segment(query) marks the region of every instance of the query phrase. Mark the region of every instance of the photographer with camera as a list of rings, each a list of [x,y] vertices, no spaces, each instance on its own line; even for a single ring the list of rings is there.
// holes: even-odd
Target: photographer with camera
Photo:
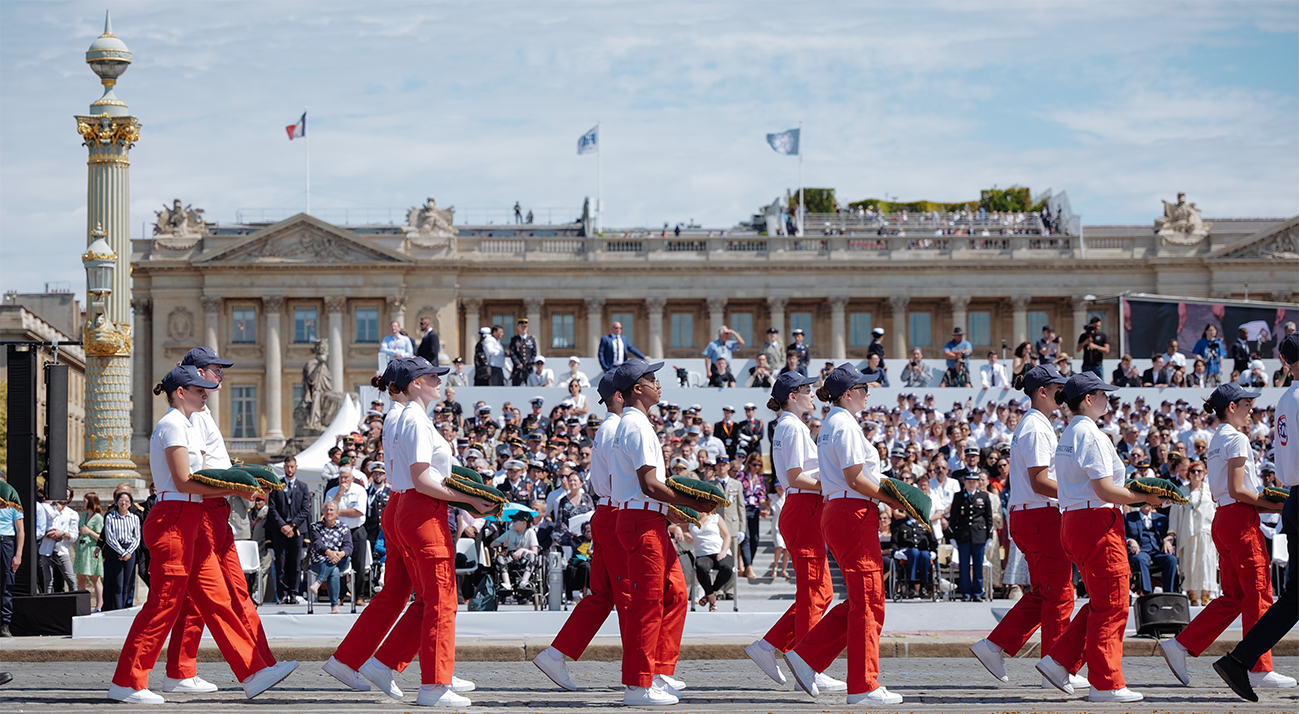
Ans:
[[[1091,372],[1103,380],[1103,358],[1111,351],[1107,336],[1099,330],[1102,320],[1100,316],[1093,316],[1078,340],[1077,351],[1082,353],[1082,371]]]
[[[911,357],[901,375],[902,384],[906,387],[928,387],[931,378],[929,369],[923,365],[923,354],[920,348],[912,348]]]
[[[1047,325],[1042,327],[1042,338],[1035,343],[1035,349],[1039,364],[1052,364],[1059,352],[1061,339],[1054,331],[1051,326]]]

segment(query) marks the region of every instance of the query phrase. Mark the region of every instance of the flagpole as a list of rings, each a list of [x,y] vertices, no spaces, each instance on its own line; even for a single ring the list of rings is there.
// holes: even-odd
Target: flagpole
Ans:
[[[804,236],[804,215],[805,211],[803,181],[803,152],[801,144],[801,136],[802,122],[800,119],[799,128],[799,145],[798,149],[799,163],[799,201],[797,231],[799,237]]]
[[[597,202],[596,233],[598,237],[602,232],[603,207],[602,192],[602,149],[601,122],[598,121],[596,129],[597,147]]]
[[[309,108],[304,106],[304,123],[305,155],[306,183],[306,213],[310,214],[311,207],[310,198],[310,134],[306,132],[305,119],[308,109]]]

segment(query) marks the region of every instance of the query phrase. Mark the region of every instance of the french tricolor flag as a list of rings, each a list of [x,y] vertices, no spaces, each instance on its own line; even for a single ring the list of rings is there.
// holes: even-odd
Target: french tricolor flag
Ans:
[[[297,138],[302,138],[306,136],[306,114],[305,111],[297,123],[287,126],[286,129],[290,140]]]

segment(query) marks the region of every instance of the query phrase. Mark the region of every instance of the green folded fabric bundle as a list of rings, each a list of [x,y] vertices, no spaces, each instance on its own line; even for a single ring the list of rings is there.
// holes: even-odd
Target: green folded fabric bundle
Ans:
[[[477,471],[463,466],[452,465],[452,475],[471,480],[479,484],[485,483],[482,477]]]
[[[262,488],[253,474],[241,468],[231,468],[229,469],[203,469],[190,474],[190,478],[199,483],[219,488],[223,488],[250,493],[262,492]]]
[[[677,492],[700,500],[707,501],[726,507],[730,506],[731,502],[727,499],[723,490],[713,483],[685,477],[672,476],[667,479],[667,485]]]
[[[1126,480],[1125,487],[1137,493],[1158,494],[1170,503],[1181,505],[1189,505],[1189,501],[1179,486],[1170,480],[1154,477],[1145,477]]]
[[[1289,497],[1289,492],[1283,489],[1271,486],[1267,486],[1263,490],[1260,495],[1264,499],[1270,502],[1277,503],[1282,503]]]
[[[23,512],[21,501],[16,490],[6,482],[0,480],[0,508],[12,508],[20,512]]]
[[[699,513],[693,509],[687,507],[674,505],[669,504],[669,510],[685,520],[689,523],[697,526],[701,525],[701,517]]]
[[[880,489],[896,500],[902,503],[909,516],[927,529],[931,529],[929,522],[929,516],[932,506],[931,498],[918,488],[912,485],[896,479],[886,477],[881,480]]]
[[[489,512],[481,513],[467,503],[461,502],[449,502],[450,505],[480,516],[499,516],[505,504],[509,502],[508,497],[499,490],[482,482],[481,477],[476,480],[453,472],[453,475],[445,479],[444,484],[451,490],[468,495],[485,499],[495,504],[494,508]]]
[[[251,464],[240,464],[234,467],[249,473],[263,490],[274,490],[281,491],[285,489],[285,485],[275,472],[269,468],[263,465]]]

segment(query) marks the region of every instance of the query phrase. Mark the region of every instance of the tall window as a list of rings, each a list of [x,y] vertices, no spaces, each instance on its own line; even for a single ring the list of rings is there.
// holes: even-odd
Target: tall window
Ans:
[[[1028,333],[1026,338],[1030,341],[1034,341],[1040,338],[1043,327],[1049,325],[1049,313],[1045,311],[1028,311],[1027,316],[1027,327]]]
[[[622,335],[625,344],[635,345],[634,329],[635,315],[631,312],[616,312],[611,314],[610,323],[615,322],[619,322],[622,326],[623,331]]]
[[[500,326],[504,329],[504,334],[502,338],[507,344],[510,337],[516,332],[515,321],[515,316],[513,312],[504,312],[500,313],[492,313],[492,323],[486,326]]]
[[[812,321],[813,315],[811,312],[792,312],[790,316],[791,344],[793,340],[792,336],[794,330],[799,329],[803,330],[805,344],[809,345],[813,345]]]
[[[980,346],[991,345],[990,326],[990,312],[984,311],[968,312],[968,334],[967,338],[973,346]]]
[[[929,312],[909,312],[909,342],[912,347],[932,347],[931,330],[931,316]]]
[[[574,328],[574,321],[575,317],[573,313],[551,313],[551,349],[571,349],[575,347]]]
[[[753,344],[753,312],[735,312],[731,314],[729,327],[741,335],[746,344]]]
[[[256,309],[249,306],[241,307],[237,306],[232,309],[232,342],[236,344],[256,344]]]
[[[379,309],[375,307],[358,307],[355,312],[356,328],[356,343],[379,343]]]
[[[293,384],[292,391],[292,404],[296,406],[297,404],[301,402],[303,394],[303,384],[300,382]]]
[[[676,348],[694,348],[693,313],[671,313],[671,347]]]
[[[865,347],[869,346],[871,340],[872,320],[872,314],[868,312],[855,312],[849,314],[850,332],[849,347]]]
[[[255,385],[232,385],[231,390],[232,395],[231,432],[233,438],[255,438],[257,413],[256,409],[257,397],[257,390]]]
[[[317,338],[318,319],[316,307],[296,307],[294,311],[294,343],[313,343]]]

